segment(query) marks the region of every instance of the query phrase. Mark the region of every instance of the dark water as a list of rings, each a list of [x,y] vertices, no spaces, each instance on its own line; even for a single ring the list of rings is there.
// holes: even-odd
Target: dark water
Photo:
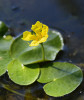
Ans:
[[[47,25],[51,28],[56,29],[60,32],[61,32],[64,38],[64,44],[65,42],[64,50],[59,53],[60,57],[59,55],[56,60],[61,61],[65,61],[73,63],[79,66],[83,71],[84,73],[84,0],[0,0],[0,20],[4,21],[9,27],[10,28],[10,32],[12,35],[16,35],[26,30],[29,30],[32,24],[33,24],[38,20]],[[17,85],[12,82],[8,79],[7,74],[6,74],[1,77],[0,78],[0,83],[4,83],[0,85],[0,100],[84,100],[84,80],[82,83],[76,90],[68,95],[62,97],[56,98],[50,97],[46,95],[42,88],[43,85],[36,82],[33,84],[29,86],[25,86],[25,87]]]

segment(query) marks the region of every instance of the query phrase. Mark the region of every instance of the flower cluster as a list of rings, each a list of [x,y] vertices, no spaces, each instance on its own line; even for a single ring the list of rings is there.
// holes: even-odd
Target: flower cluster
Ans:
[[[48,36],[48,29],[49,29],[47,25],[43,24],[38,21],[34,24],[36,25],[32,25],[31,30],[34,32],[31,32],[27,31],[23,32],[23,38],[22,39],[26,41],[33,41],[28,45],[31,46],[37,46],[41,43],[45,42],[47,40]]]

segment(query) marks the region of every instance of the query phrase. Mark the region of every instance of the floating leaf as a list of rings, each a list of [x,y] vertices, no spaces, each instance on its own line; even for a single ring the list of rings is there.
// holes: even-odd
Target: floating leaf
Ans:
[[[13,40],[14,39],[10,36],[5,36],[4,38],[0,38],[0,76],[5,73],[7,69],[7,65],[11,60],[11,58],[9,54],[9,49],[11,44]]]
[[[38,81],[39,82],[43,83],[47,83],[44,87],[43,86],[44,90],[46,93],[47,94],[51,96],[57,97],[62,96],[71,92],[77,88],[80,84],[83,78],[83,76],[82,72],[80,68],[74,65],[69,63],[57,62],[56,63],[52,63],[44,65],[41,69],[41,73],[39,78]]]
[[[22,35],[17,38],[15,40],[12,44],[11,46],[11,50],[10,50],[12,58],[16,58],[20,60],[22,63],[26,65],[26,64],[30,64],[33,63],[42,62],[43,60],[42,49],[41,45],[40,45],[36,47],[30,47],[28,44],[28,42],[24,41],[20,38],[22,38]],[[50,29],[48,33],[49,37],[45,43],[42,45],[44,45],[45,57],[45,61],[49,61],[54,60],[57,54],[63,47],[63,39],[60,33],[56,31],[51,30]]]
[[[2,36],[8,31],[8,27],[6,26],[4,22],[0,21],[0,36]]]
[[[8,66],[8,74],[11,80],[12,80],[16,83],[20,85],[28,85],[32,83],[38,78],[39,72],[39,65],[37,64],[33,64],[25,66],[18,60],[14,60],[10,62]]]

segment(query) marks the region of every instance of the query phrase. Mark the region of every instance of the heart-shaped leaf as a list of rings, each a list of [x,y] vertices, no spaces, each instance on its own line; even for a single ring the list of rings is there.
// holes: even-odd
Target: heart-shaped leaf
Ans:
[[[11,61],[11,57],[9,55],[9,49],[11,44],[13,40],[14,39],[10,36],[6,36],[2,38],[0,38],[0,76],[6,72],[8,63]]]
[[[16,83],[20,85],[28,85],[32,83],[38,78],[39,72],[39,65],[37,64],[33,64],[25,66],[18,60],[15,60],[11,61],[8,65],[8,74],[11,80],[12,80]]]
[[[11,55],[14,59],[15,58],[19,59],[22,63],[26,65],[27,64],[35,63],[40,62],[44,61],[43,60],[42,48],[41,45],[40,45],[36,47],[29,47],[28,42],[24,41],[20,38],[22,38],[22,35],[18,37],[18,39],[17,37],[13,43],[12,42],[10,53],[11,51]],[[57,54],[63,47],[63,39],[60,33],[56,31],[52,30],[48,30],[50,31],[48,33],[49,37],[45,43],[43,43],[45,54],[45,61],[49,61],[54,60]]]
[[[77,88],[80,84],[82,82],[83,76],[81,69],[75,65],[69,63],[57,62],[55,63],[53,63],[47,64],[43,66],[42,65],[41,71],[40,78],[39,76],[38,82],[44,83],[48,83],[47,84],[43,86],[44,90],[46,93],[47,94],[51,96],[57,97],[62,96],[71,92]]]

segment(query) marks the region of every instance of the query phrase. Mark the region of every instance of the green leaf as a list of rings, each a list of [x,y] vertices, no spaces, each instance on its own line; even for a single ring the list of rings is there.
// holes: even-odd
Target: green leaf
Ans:
[[[41,71],[41,73],[39,79],[37,81],[41,83],[47,83],[44,87],[43,86],[44,90],[46,93],[47,94],[51,96],[57,97],[65,95],[71,92],[77,88],[80,84],[81,83],[83,78],[83,74],[80,68],[75,65],[69,63],[63,62],[65,63],[61,62],[56,62],[54,63],[46,64],[42,66]]]
[[[2,36],[8,31],[8,27],[6,26],[4,22],[0,21],[0,36]]]
[[[8,65],[8,74],[11,80],[20,85],[28,85],[32,83],[38,78],[39,72],[39,65],[37,64],[33,64],[25,66],[18,60],[15,60],[11,61]]]
[[[0,76],[6,72],[8,63],[11,61],[11,58],[9,54],[9,49],[11,44],[13,40],[14,39],[10,36],[6,36],[2,38],[0,38]]]
[[[20,38],[22,38],[22,35],[17,38],[15,40],[12,44],[11,46],[11,50],[10,50],[12,58],[19,59],[22,63],[26,65],[27,64],[35,63],[40,62],[44,61],[43,60],[42,48],[41,45],[40,45],[36,47],[30,47],[28,44],[28,42],[24,41]],[[63,39],[60,33],[54,30],[49,30],[48,34],[49,36],[49,37],[45,43],[43,43],[45,54],[45,61],[50,61],[55,59],[57,54],[63,47]]]

